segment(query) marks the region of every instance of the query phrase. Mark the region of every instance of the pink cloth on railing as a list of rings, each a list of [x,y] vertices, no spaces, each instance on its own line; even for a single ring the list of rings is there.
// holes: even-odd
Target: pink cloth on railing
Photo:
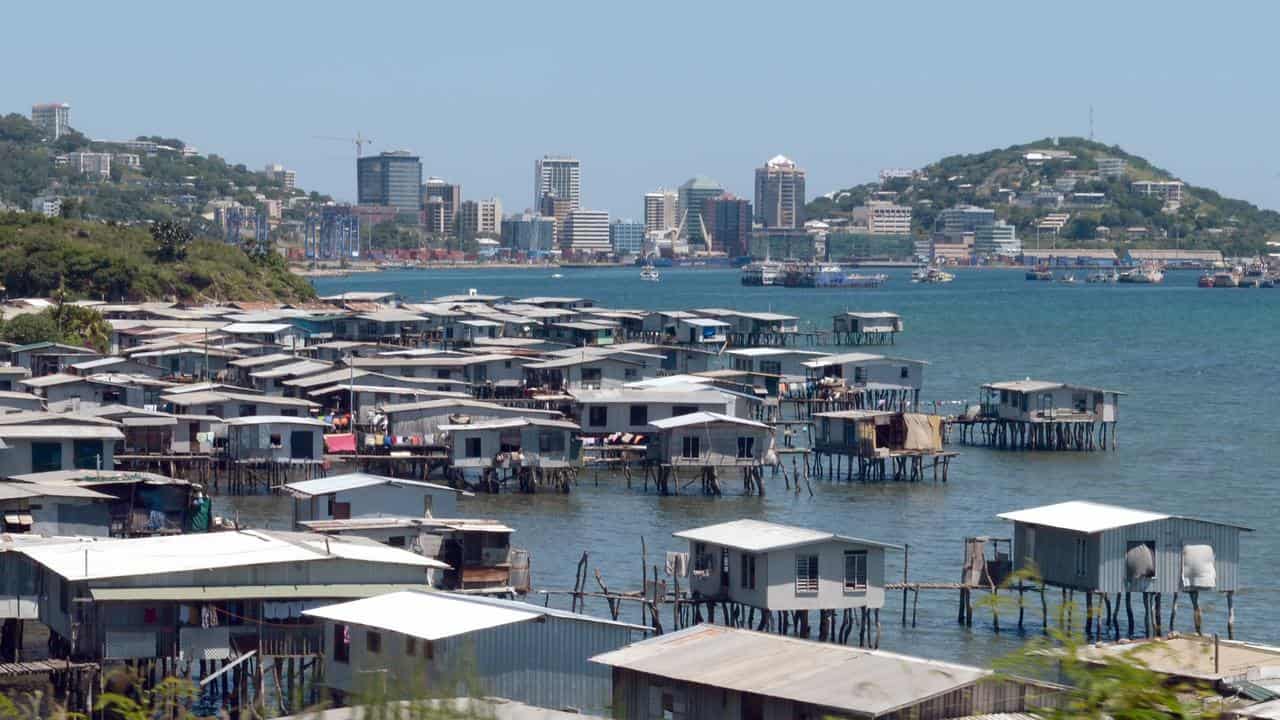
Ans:
[[[356,448],[355,433],[345,433],[343,434],[328,434],[324,435],[324,439],[326,452],[355,452]]]

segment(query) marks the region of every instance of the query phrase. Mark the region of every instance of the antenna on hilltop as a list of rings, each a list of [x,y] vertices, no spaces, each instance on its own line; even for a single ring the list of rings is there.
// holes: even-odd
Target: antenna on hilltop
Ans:
[[[1089,109],[1089,140],[1092,141],[1094,140],[1094,109],[1092,104],[1090,104]]]

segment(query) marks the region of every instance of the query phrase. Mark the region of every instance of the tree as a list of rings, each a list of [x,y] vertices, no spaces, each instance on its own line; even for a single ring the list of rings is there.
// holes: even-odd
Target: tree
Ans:
[[[62,337],[56,321],[48,310],[43,312],[19,315],[10,320],[5,321],[0,328],[0,337],[3,341],[23,345],[44,342],[58,342]]]
[[[157,242],[156,259],[162,262],[171,262],[186,259],[187,249],[193,238],[190,230],[172,222],[165,221],[154,224],[151,229],[152,238]]]
[[[63,342],[91,347],[101,352],[105,352],[110,348],[111,327],[99,312],[87,307],[77,305],[61,304],[52,311],[54,315],[59,334]]]

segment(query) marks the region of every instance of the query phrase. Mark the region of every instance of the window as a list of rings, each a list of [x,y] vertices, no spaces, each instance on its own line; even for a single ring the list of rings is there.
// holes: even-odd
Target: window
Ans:
[[[910,370],[909,366],[902,366],[900,369],[900,379],[909,379],[910,375]]]
[[[682,438],[682,450],[681,457],[686,458],[696,458],[700,457],[700,438],[697,436],[686,436]]]
[[[271,433],[269,437],[269,443],[271,448],[281,448],[283,443],[282,442],[282,437],[281,433]]]
[[[465,438],[465,451],[464,456],[468,458],[478,458],[482,457],[482,439],[477,437],[478,438]]]
[[[369,654],[378,654],[381,652],[382,640],[380,632],[366,631],[366,649]]]
[[[730,580],[730,557],[728,548],[722,547],[720,551],[720,584],[722,588],[728,588]]]
[[[393,536],[388,539],[387,544],[392,547],[397,547],[401,548],[406,547],[406,540],[405,536]]]
[[[241,404],[239,406],[238,413],[239,417],[249,417],[257,415],[257,406],[253,404]]]
[[[42,472],[58,470],[62,470],[62,442],[31,442],[31,456],[32,472]]]
[[[629,409],[629,421],[631,426],[642,426],[648,424],[648,407],[645,405],[631,405]]]
[[[335,662],[348,663],[350,655],[350,631],[347,625],[339,623],[335,623],[333,627],[334,631],[333,639],[334,657]]]
[[[754,457],[754,437],[744,436],[737,437],[737,458],[742,459],[749,459]]]
[[[315,459],[315,453],[318,437],[313,431],[307,430],[296,430],[290,432],[290,457],[293,459]]]
[[[815,554],[796,554],[796,569],[795,592],[799,594],[814,594],[818,592],[819,588],[818,574],[819,570],[819,556]]]
[[[694,413],[698,411],[697,406],[681,405],[673,406],[671,417],[676,417]]]
[[[408,635],[405,640],[405,654],[408,656],[414,656],[416,653],[417,638]]]
[[[1075,538],[1074,543],[1075,569],[1075,575],[1083,576],[1087,574],[1087,552],[1088,550],[1086,538]]]
[[[589,408],[588,415],[588,425],[594,427],[603,427],[607,425],[608,410],[607,406],[594,406]]]
[[[638,372],[637,368],[633,367],[625,367],[624,370],[624,379],[630,380],[634,380],[638,378]]]
[[[867,377],[867,372],[865,367],[858,366],[854,368],[854,384],[865,384]]]
[[[504,362],[504,369],[511,369],[512,367],[512,362],[511,360],[507,360],[505,361]]]
[[[73,454],[76,469],[96,469],[107,462],[103,454],[103,443],[99,440],[74,440],[73,445]]]
[[[538,438],[538,448],[540,453],[558,453],[565,451],[565,434],[557,430],[540,430]]]
[[[1154,541],[1128,541],[1126,551],[1126,567],[1128,579],[1151,579],[1156,577],[1155,549],[1156,545]]]
[[[782,375],[780,361],[772,360],[762,360],[760,363],[760,372],[764,374],[777,375]]]
[[[708,551],[705,543],[698,542],[694,546],[694,557],[693,559],[695,572],[710,573],[712,566],[712,556]]]
[[[600,387],[602,379],[602,372],[601,368],[592,368],[584,367],[580,369],[581,383],[584,387],[592,388],[596,388]]]
[[[740,583],[742,588],[749,589],[756,589],[756,555],[744,552],[741,556],[741,576]]]
[[[402,369],[402,376],[409,378],[415,377],[415,369],[411,367],[407,367]]]
[[[436,379],[449,379],[451,375],[450,371],[447,369],[436,369]]]
[[[868,553],[864,551],[844,551],[844,590],[864,590],[867,586],[867,559]]]

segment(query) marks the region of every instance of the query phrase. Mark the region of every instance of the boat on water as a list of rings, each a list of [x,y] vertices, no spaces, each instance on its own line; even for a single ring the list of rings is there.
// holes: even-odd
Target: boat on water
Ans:
[[[850,273],[844,277],[842,287],[857,288],[880,288],[888,279],[888,275],[881,273],[867,275],[856,273]]]
[[[563,274],[559,273],[553,273],[551,276],[552,279],[561,279],[564,277]]]
[[[1051,270],[1047,266],[1041,265],[1028,270],[1025,275],[1025,279],[1029,281],[1054,281],[1054,276]]]
[[[1058,280],[1059,283],[1068,285],[1072,285],[1076,284],[1076,278],[1073,274],[1068,273]]]
[[[1110,283],[1116,283],[1118,278],[1117,274],[1113,271],[1095,271],[1086,277],[1086,282],[1093,284]]]
[[[1198,278],[1197,285],[1201,288],[1211,288],[1215,287],[1215,279],[1213,274],[1205,272]]]
[[[781,263],[766,261],[763,262],[751,263],[743,266],[740,278],[741,284],[747,286],[771,286],[777,284],[783,268]]]
[[[647,264],[640,270],[640,279],[644,281],[655,282],[660,281],[660,272],[651,264]]]
[[[1240,287],[1258,288],[1262,287],[1268,276],[1268,268],[1264,263],[1258,262],[1250,264],[1245,268],[1240,280]]]
[[[954,274],[945,271],[937,267],[931,266],[922,266],[915,269],[912,274],[912,282],[919,283],[935,284],[952,282],[955,278]]]
[[[1163,282],[1164,276],[1163,270],[1157,265],[1148,263],[1130,269],[1120,274],[1118,281],[1122,283],[1139,284],[1159,284]]]
[[[1237,270],[1233,269],[1228,269],[1219,271],[1212,276],[1212,285],[1209,287],[1220,288],[1236,288],[1241,286],[1241,276]]]

